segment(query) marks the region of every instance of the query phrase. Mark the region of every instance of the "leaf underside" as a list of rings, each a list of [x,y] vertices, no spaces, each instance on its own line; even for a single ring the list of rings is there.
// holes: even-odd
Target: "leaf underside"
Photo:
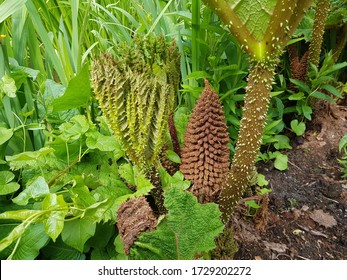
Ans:
[[[277,58],[297,27],[305,11],[310,5],[313,0],[220,0],[204,0],[204,2],[212,8],[226,25],[244,48],[252,57],[259,61],[262,61]]]
[[[229,0],[229,2],[235,12],[246,27],[257,40],[261,41],[263,38],[277,2],[277,0],[258,1],[250,0]]]

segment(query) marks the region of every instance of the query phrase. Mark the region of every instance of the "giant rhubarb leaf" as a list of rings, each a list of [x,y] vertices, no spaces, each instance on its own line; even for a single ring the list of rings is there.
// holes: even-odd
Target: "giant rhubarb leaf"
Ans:
[[[281,51],[289,39],[302,18],[303,14],[310,5],[313,0],[222,0],[203,0],[207,5],[213,9],[220,18],[228,27],[233,34],[243,46],[248,53],[258,61],[266,60],[270,57],[277,56]]]
[[[139,237],[133,246],[130,252],[129,258],[134,259],[159,259],[163,260],[174,259],[193,259],[200,253],[208,251],[215,247],[215,238],[223,231],[223,225],[220,219],[220,212],[217,205],[212,203],[206,204],[199,204],[196,198],[190,193],[184,191],[177,187],[166,189],[165,194],[165,206],[168,210],[169,214],[160,222],[155,231],[143,233]]]

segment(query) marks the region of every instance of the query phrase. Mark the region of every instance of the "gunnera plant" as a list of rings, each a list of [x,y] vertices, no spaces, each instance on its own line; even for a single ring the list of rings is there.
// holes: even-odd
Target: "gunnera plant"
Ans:
[[[180,169],[186,179],[191,180],[193,184],[190,190],[198,199],[199,203],[215,202],[220,193],[222,183],[229,168],[229,148],[227,145],[229,141],[229,137],[223,111],[217,94],[210,86],[207,80],[205,80],[205,88],[197,102],[190,117],[184,137],[184,145],[181,154],[181,162]]]
[[[258,154],[267,117],[267,111],[271,98],[271,89],[277,63],[284,48],[303,17],[305,12],[311,4],[312,0],[203,0],[207,5],[216,13],[249,55],[250,59],[250,65],[242,118],[240,124],[240,128],[231,169],[223,185],[219,201],[223,223],[228,222],[235,207],[248,185],[249,178],[251,177]]]
[[[147,174],[158,161],[158,157],[166,140],[166,135],[168,127],[168,117],[173,113],[180,76],[180,56],[175,42],[168,44],[163,36],[159,37],[149,37],[135,36],[132,45],[120,44],[114,47],[113,53],[103,53],[94,59],[92,67],[92,80],[96,97],[102,110],[118,140],[132,163],[136,165]]]

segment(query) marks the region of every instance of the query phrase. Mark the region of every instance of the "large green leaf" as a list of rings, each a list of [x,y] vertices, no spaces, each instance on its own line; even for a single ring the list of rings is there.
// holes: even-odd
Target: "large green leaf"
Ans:
[[[19,189],[20,185],[19,184],[15,182],[10,182],[14,179],[15,175],[12,172],[8,171],[0,171],[0,195],[4,195],[12,193]]]
[[[158,172],[160,176],[161,184],[163,189],[167,189],[166,188],[175,186],[180,187],[184,189],[188,189],[190,186],[190,181],[186,180],[184,180],[184,174],[183,176],[182,172],[178,171],[172,176],[163,168],[160,168],[159,167]]]
[[[65,216],[68,211],[68,207],[62,195],[57,195],[52,193],[47,195],[44,199],[42,203],[42,210],[51,210],[48,217],[43,222],[46,233],[50,236],[54,242],[62,231],[64,227],[64,222]]]
[[[6,161],[8,161],[11,169],[13,170],[17,170],[25,167],[29,167],[33,168],[41,166],[45,163],[46,156],[50,154],[51,153],[53,153],[54,149],[48,147],[44,147],[39,150],[35,151],[30,151],[17,154],[16,154],[12,156],[6,156]]]
[[[52,106],[53,104],[53,112],[72,109],[86,106],[89,100],[91,94],[91,90],[88,65],[85,65],[82,69],[79,74],[74,77],[69,83],[64,95],[60,97],[53,101]]]
[[[85,209],[85,211],[82,215],[81,218],[87,217],[94,221],[95,222],[99,222],[105,218],[105,215],[106,213],[110,208],[112,206],[113,200],[104,199],[106,200],[98,202],[97,202]]]
[[[277,57],[285,46],[298,25],[305,11],[311,4],[312,0],[220,0],[204,0],[217,14],[223,22],[230,30],[239,42],[250,55],[258,61],[269,61],[273,58]]]
[[[63,123],[59,128],[61,132],[62,133],[58,136],[64,141],[75,141],[77,140],[89,130],[90,126],[89,122],[88,121],[85,116],[81,115],[77,115],[73,117],[72,117],[70,121],[68,122]]]
[[[140,169],[136,166],[132,166],[131,164],[127,163],[120,166],[119,167],[119,173],[122,178],[129,184],[132,186],[136,186],[137,191],[126,197],[131,198],[133,198],[146,195],[148,194],[150,190],[154,188],[152,184],[146,177]],[[123,203],[125,201],[123,196],[121,199]]]
[[[23,206],[23,205],[27,205],[30,199],[36,199],[44,196],[48,194],[49,193],[49,189],[48,185],[43,177],[40,176],[30,185],[16,197],[11,200],[15,203],[15,204]]]
[[[101,201],[102,200],[108,199],[109,203],[108,208],[103,214],[102,219],[105,223],[110,220],[115,223],[117,218],[116,212],[120,204],[128,199],[128,198],[132,193],[130,189],[120,180],[113,180],[111,184],[99,187],[94,191],[92,193],[94,197]],[[125,198],[120,200],[120,197]],[[91,210],[88,210],[87,212],[87,213]]]
[[[276,4],[278,0],[265,0],[261,1],[247,0],[229,0],[230,5],[232,5],[233,9],[238,15],[241,20],[247,28],[253,35],[257,40],[261,41],[263,38],[268,25],[272,14]]]
[[[14,252],[12,251],[11,259],[24,260],[31,260],[36,258],[39,254],[39,250],[47,244],[49,238],[45,232],[44,228],[42,223],[31,224],[29,225],[23,222],[12,229],[12,231],[7,234],[5,238],[0,241],[0,251],[2,251],[9,246],[14,242],[17,241],[16,246],[10,247]],[[5,251],[8,252],[9,250]]]
[[[5,226],[4,230],[8,233],[5,235],[0,234],[0,238],[3,237],[0,241],[0,252],[5,250],[7,247],[7,251],[9,251],[12,243],[12,247],[16,241],[14,248],[18,248],[19,242],[23,242],[23,238],[24,236],[28,237],[27,231],[32,227],[33,223],[37,223],[43,220],[44,212],[40,210],[33,210],[25,209],[21,210],[7,211],[0,214],[0,219],[9,220],[22,220],[23,222],[19,224],[15,224],[11,227],[11,231],[9,233],[9,227]]]
[[[114,151],[118,154],[116,155],[122,154],[123,156],[125,155],[120,145],[114,136],[108,136],[104,135],[97,131],[93,131],[87,133],[86,145],[91,149],[98,149],[101,151]],[[114,160],[117,160],[121,157],[118,158]]]
[[[5,127],[0,127],[0,133],[1,137],[0,141],[0,145],[4,144],[4,143],[10,139],[13,135],[13,129],[3,128]]]
[[[133,166],[129,163],[124,163],[126,164],[123,164],[118,167],[118,171],[120,175],[126,182],[132,186],[134,186],[136,185],[135,181],[134,170]]]
[[[31,260],[35,259],[38,255],[41,248],[45,246],[49,240],[49,236],[47,235],[45,231],[42,223],[36,223],[38,224],[33,224],[28,227],[23,235],[22,235],[17,248],[15,252],[12,257],[12,259],[17,260]]]
[[[130,258],[135,259],[159,259],[163,260],[172,259],[193,259],[196,254],[208,251],[215,247],[215,238],[223,231],[223,225],[220,219],[220,212],[216,204],[199,204],[196,198],[190,193],[184,191],[176,186],[165,191],[165,201],[164,205],[168,209],[169,213],[157,227],[156,231],[144,233],[138,238],[130,252]]]
[[[6,237],[1,240],[0,241],[0,252],[7,248],[9,246],[20,237],[24,234],[25,230],[26,230],[25,223],[22,223],[13,228],[13,229]]]
[[[11,223],[1,224],[0,222],[0,245],[2,242],[2,240],[6,238],[16,226],[18,224]],[[4,260],[5,259],[10,255],[12,250],[13,250],[14,244],[10,245],[12,246],[5,246],[8,248],[4,248],[4,246],[0,251],[0,260]]]
[[[83,252],[83,249],[85,244],[88,239],[94,235],[96,227],[96,223],[92,220],[89,218],[85,218],[83,219],[78,219],[70,221],[65,222],[64,228],[62,232],[62,240],[68,245],[76,249],[81,252]]]
[[[113,237],[115,232],[115,227],[113,223],[99,223],[101,224],[97,224],[96,231],[93,237],[88,240],[87,244],[93,248],[97,248],[104,249],[112,239],[112,235]]]
[[[9,220],[19,220],[23,221],[27,219],[29,219],[35,216],[37,217],[43,212],[40,210],[36,210],[22,209],[24,210],[19,210],[7,211],[0,214],[0,219]]]
[[[72,188],[69,190],[72,201],[77,205],[78,205],[81,207],[86,208],[95,203],[96,201],[92,195],[91,194],[87,186],[80,184],[82,185],[77,185]]]
[[[330,12],[328,16],[328,18],[326,22],[326,26],[342,25],[343,23],[346,24],[347,20],[347,4],[346,0],[330,0],[331,7]]]
[[[85,259],[85,255],[79,251],[66,244],[62,241],[61,237],[58,237],[56,241],[57,242],[50,241],[49,244],[42,249],[43,256],[47,259],[52,260],[83,260]]]
[[[9,97],[12,98],[16,97],[16,93],[17,89],[15,82],[15,80],[11,77],[7,75],[5,75],[1,78],[0,83],[0,93],[3,93]]]

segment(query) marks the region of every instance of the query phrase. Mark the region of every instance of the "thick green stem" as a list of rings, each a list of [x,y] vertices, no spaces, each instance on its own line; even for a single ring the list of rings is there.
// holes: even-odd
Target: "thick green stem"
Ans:
[[[253,172],[259,149],[261,144],[262,136],[267,116],[267,111],[271,97],[270,93],[272,88],[271,84],[274,76],[274,63],[270,63],[266,64],[257,62],[251,64],[246,91],[245,102],[235,154],[230,172],[227,176],[226,183],[223,187],[220,198],[220,209],[222,213],[222,218],[224,223],[228,222],[233,211],[247,186],[249,178]]]
[[[321,49],[325,27],[325,23],[329,12],[330,4],[329,0],[318,0],[317,3],[313,29],[312,33],[312,37],[309,49],[309,55],[308,59],[309,65],[313,64],[317,66],[319,65]]]

